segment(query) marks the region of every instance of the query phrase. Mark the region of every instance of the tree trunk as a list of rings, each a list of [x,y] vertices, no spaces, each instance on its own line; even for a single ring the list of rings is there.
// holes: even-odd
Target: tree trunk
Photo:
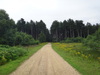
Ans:
[[[72,37],[71,31],[71,27],[70,30],[70,37]]]
[[[82,38],[82,30],[80,30],[80,35]]]
[[[67,36],[67,32],[65,28],[65,39]]]
[[[78,37],[80,36],[79,33],[78,29],[77,31]]]
[[[58,41],[58,32],[56,28],[56,39],[57,37],[56,41]]]
[[[74,34],[74,29],[72,33],[73,36],[71,37],[75,37]]]
[[[31,25],[31,34],[33,37],[33,29]]]
[[[89,30],[88,28],[87,34],[89,35]]]

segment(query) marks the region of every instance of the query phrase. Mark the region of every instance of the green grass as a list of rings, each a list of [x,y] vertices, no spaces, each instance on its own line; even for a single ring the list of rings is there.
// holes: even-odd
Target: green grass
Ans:
[[[70,52],[68,52],[62,49],[62,51],[60,47],[59,49],[59,46],[54,44],[53,42],[52,45],[52,46],[55,51],[66,61],[70,64],[76,69],[83,75],[100,75],[100,64],[97,60],[91,59],[92,60],[88,59],[85,59],[80,56],[77,55],[77,56]]]
[[[42,47],[47,43],[42,43],[42,44],[35,46],[28,46],[26,47],[28,51],[27,55],[19,58],[17,60],[11,61],[4,65],[0,66],[0,75],[7,75],[14,71],[14,69],[15,71],[18,66],[19,66],[27,59],[31,56]]]

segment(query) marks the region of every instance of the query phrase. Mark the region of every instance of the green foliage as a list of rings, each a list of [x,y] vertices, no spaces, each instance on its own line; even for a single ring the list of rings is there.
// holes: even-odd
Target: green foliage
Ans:
[[[17,45],[21,44],[19,45],[31,45],[36,43],[37,44],[32,36],[22,32],[17,32],[16,35],[16,39],[15,44]]]
[[[28,50],[27,55],[22,56],[19,58],[15,60],[11,61],[10,62],[5,64],[5,65],[0,66],[0,75],[8,75],[18,68],[18,66],[19,66],[26,60],[36,52],[43,46],[48,43],[41,43],[41,44],[34,46],[35,45],[31,46],[24,47]],[[0,45],[0,47],[3,46],[1,47],[6,47],[6,45]],[[7,47],[8,47],[8,46],[7,45]]]
[[[32,33],[32,36],[30,35],[29,36],[30,32],[29,34],[23,33],[26,32],[27,29],[25,29],[26,23],[22,17],[22,19],[18,21],[17,25],[15,25],[15,22],[11,19],[10,19],[8,14],[7,14],[5,10],[0,10],[0,44],[8,45],[12,46],[17,45],[29,45],[38,44],[39,42],[34,40],[34,38],[32,37],[34,35]],[[31,29],[31,24],[30,27]],[[32,23],[33,25],[33,22]],[[32,32],[32,29],[31,30]],[[19,31],[21,32],[18,32]]]
[[[88,23],[85,25],[82,20],[75,20],[75,21],[72,19],[68,19],[67,21],[65,20],[62,22],[57,21],[53,21],[53,22],[50,29],[52,38],[52,41],[57,42],[64,40],[66,38],[81,37],[86,38],[87,36],[96,32],[97,29],[98,31],[98,26],[100,26],[99,24],[93,25],[90,23]],[[68,42],[73,42],[71,40],[69,41],[68,39]]]
[[[28,51],[24,48],[20,47],[11,47],[7,45],[8,46],[4,45],[0,45],[0,65],[2,65],[12,60],[14,60],[20,57],[25,55],[27,52]]]
[[[67,38],[67,39],[60,42],[64,43],[80,43],[84,40],[83,39],[82,37],[77,37],[75,38]]]
[[[46,42],[46,37],[44,33],[42,31],[39,35],[39,38],[38,38],[40,42]]]
[[[8,30],[4,35],[2,39],[1,37],[0,43],[3,44],[10,45],[11,46],[15,45],[16,35],[15,35],[17,31],[16,29],[12,29]]]
[[[63,44],[61,43],[52,43],[52,46],[55,51],[60,55],[62,56],[62,58],[66,61],[72,66],[76,69],[82,74],[80,75],[100,75],[100,66],[99,68],[100,64],[100,54],[97,58],[93,58],[94,54],[94,53],[93,51],[90,55],[90,52],[88,53],[87,54],[86,47],[82,46],[82,44],[80,43],[66,43],[68,44],[64,43]],[[98,54],[96,53],[95,53],[96,55]]]
[[[5,64],[7,61],[7,60],[4,56],[4,54],[1,59],[0,64],[1,65]]]
[[[37,40],[36,39],[35,44],[39,44],[40,42],[41,41]]]
[[[12,19],[10,19],[8,14],[7,14],[5,10],[0,10],[0,37],[5,37],[3,36],[9,29],[14,28],[12,27],[16,24],[15,23]]]
[[[8,20],[9,18],[9,17],[5,10],[1,9],[0,10],[0,20],[4,19]]]
[[[100,51],[100,27],[99,29],[95,34],[91,35],[88,36],[83,42],[84,45],[90,48],[88,49],[91,50]]]
[[[42,31],[44,33],[46,37],[46,41],[50,41],[50,37],[48,36],[50,36],[49,31],[46,27],[45,23],[41,20],[40,21],[40,22],[35,21],[37,22],[35,22],[31,20],[29,21],[31,22],[27,22],[22,18],[19,20],[18,21],[16,26],[19,32],[23,32],[28,34],[31,35],[32,35],[32,36],[36,41],[39,37],[39,35]]]
[[[11,30],[4,34],[4,38],[1,38],[0,43],[3,44],[12,46],[17,45],[29,45],[38,44],[39,42],[40,41],[35,41],[33,37],[32,36],[22,32],[18,32],[14,29],[11,29]]]
[[[23,32],[25,32],[25,22],[23,18],[20,18],[22,19],[17,22],[17,27],[18,31]]]

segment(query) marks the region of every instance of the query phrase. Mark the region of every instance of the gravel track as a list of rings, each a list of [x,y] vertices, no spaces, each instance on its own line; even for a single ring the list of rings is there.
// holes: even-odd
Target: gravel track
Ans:
[[[52,48],[50,43],[44,46],[37,52],[33,55],[21,65],[13,72],[9,75],[80,75],[80,73],[78,72],[71,66],[63,59],[62,58],[62,57],[57,54]]]

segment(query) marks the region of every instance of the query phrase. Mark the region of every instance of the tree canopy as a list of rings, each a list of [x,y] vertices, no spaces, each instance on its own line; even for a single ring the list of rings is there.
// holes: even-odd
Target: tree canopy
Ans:
[[[0,12],[0,44],[16,45],[22,44],[23,45],[34,44],[30,41],[33,41],[35,44],[35,40],[40,40],[40,42],[44,42],[57,41],[61,41],[68,38],[82,37],[85,38],[89,35],[90,35],[96,32],[98,29],[100,25],[98,24],[93,25],[90,23],[84,24],[82,20],[75,20],[71,19],[65,20],[62,22],[56,21],[58,20],[53,21],[50,29],[50,32],[47,28],[45,23],[41,20],[38,22],[39,21],[33,22],[35,21],[31,20],[29,22],[24,20],[24,18],[22,18],[15,23],[15,21],[9,17],[9,16],[6,12],[6,11],[1,9]]]
[[[53,21],[53,22],[50,29],[53,42],[54,41],[59,41],[69,38],[81,37],[86,38],[87,36],[92,34],[96,32],[98,29],[100,25],[99,24],[93,25],[90,23],[84,24],[82,20],[75,20],[75,21],[72,19],[68,19],[67,21],[65,20],[62,22],[56,21],[58,20]]]

